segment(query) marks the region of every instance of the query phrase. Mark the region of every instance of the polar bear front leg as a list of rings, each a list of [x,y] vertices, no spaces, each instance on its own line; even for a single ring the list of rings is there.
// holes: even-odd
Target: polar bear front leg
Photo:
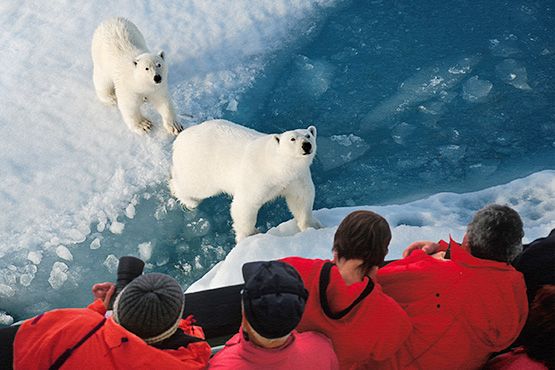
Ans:
[[[152,126],[151,122],[141,114],[140,107],[142,103],[142,99],[137,96],[127,96],[127,94],[118,94],[118,90],[116,87],[116,91],[118,103],[118,107],[122,115],[124,121],[127,125],[131,131],[141,134],[149,132]]]
[[[315,194],[314,186],[310,177],[306,180],[298,180],[289,185],[286,190],[285,195],[286,202],[290,211],[294,217],[300,230],[303,231],[311,227],[316,229],[323,228],[322,224],[314,217],[313,218],[312,210]]]
[[[150,98],[152,103],[158,112],[162,116],[163,125],[168,132],[175,135],[179,134],[183,129],[182,125],[177,122],[176,116],[172,101],[167,94],[164,94],[160,96],[154,96]]]
[[[233,197],[230,210],[235,234],[236,243],[248,236],[255,234],[259,232],[256,228],[257,215],[261,205],[255,204],[245,196]]]

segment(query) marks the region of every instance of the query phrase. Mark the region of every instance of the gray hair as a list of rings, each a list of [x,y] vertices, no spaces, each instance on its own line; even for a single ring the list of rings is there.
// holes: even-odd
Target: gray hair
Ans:
[[[470,223],[467,228],[467,238],[471,253],[474,257],[510,263],[522,250],[522,239],[524,235],[522,220],[517,212],[506,205],[490,204],[478,211]]]

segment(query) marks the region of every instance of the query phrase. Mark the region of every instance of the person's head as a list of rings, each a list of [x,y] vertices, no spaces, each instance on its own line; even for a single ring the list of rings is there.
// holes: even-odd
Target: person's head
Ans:
[[[545,363],[549,369],[555,369],[555,285],[545,285],[538,290],[535,298],[531,306],[528,319],[521,335],[521,342],[530,358]]]
[[[362,260],[360,268],[362,275],[367,275],[372,268],[382,264],[388,251],[388,246],[391,239],[391,230],[386,220],[381,216],[373,212],[359,210],[351,213],[341,222],[335,234],[332,251],[336,254],[337,258],[348,260],[357,259]]]
[[[170,337],[177,329],[182,316],[184,305],[184,295],[180,285],[170,276],[159,273],[149,273],[136,278],[128,284],[116,298],[113,311],[113,317],[116,323],[143,339],[147,344],[154,344]]]
[[[498,261],[503,262],[510,262],[516,255],[522,251],[522,239],[524,235],[523,224],[519,215],[516,211],[506,205],[490,204],[478,211],[473,218],[467,228],[465,239],[472,255],[478,258]]]
[[[242,268],[245,284],[241,294],[243,313],[243,329],[256,344],[269,348],[284,341],[301,320],[308,294],[298,273],[291,265],[278,261],[269,261],[267,262],[255,262],[245,263]]]
[[[526,247],[523,252],[518,255],[512,262],[514,267],[523,274],[526,283],[528,299],[531,304],[538,289],[543,285],[555,285],[555,229],[552,229],[548,237],[536,239]]]

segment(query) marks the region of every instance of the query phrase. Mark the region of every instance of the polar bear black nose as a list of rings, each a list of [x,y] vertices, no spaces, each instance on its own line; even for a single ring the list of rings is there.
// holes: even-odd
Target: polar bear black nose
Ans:
[[[312,146],[311,143],[307,142],[303,142],[302,147],[304,154],[310,154]]]
[[[155,83],[160,83],[162,80],[161,76],[157,74],[157,75],[154,76],[154,79]]]

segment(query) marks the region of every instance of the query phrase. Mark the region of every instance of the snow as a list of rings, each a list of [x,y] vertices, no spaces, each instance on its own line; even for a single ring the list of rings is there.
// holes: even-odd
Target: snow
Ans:
[[[371,210],[385,217],[389,223],[392,230],[392,238],[386,259],[397,259],[402,257],[402,250],[412,242],[418,240],[448,240],[450,235],[456,240],[461,241],[467,225],[476,211],[489,203],[507,204],[519,212],[525,227],[525,241],[531,241],[539,237],[546,236],[546,231],[555,228],[555,171],[543,171],[522,179],[476,192],[463,194],[447,193],[439,193],[427,198],[404,204],[394,205],[350,207],[318,210],[315,215],[323,224],[325,228],[317,230],[313,229],[300,233],[292,220],[288,221],[270,230],[265,234],[258,234],[243,240],[219,263],[201,279],[197,281],[188,288],[187,293],[242,283],[241,266],[247,262],[261,260],[272,260],[290,256],[300,256],[308,258],[332,258],[331,249],[336,228],[342,219],[352,211],[360,209]]]

